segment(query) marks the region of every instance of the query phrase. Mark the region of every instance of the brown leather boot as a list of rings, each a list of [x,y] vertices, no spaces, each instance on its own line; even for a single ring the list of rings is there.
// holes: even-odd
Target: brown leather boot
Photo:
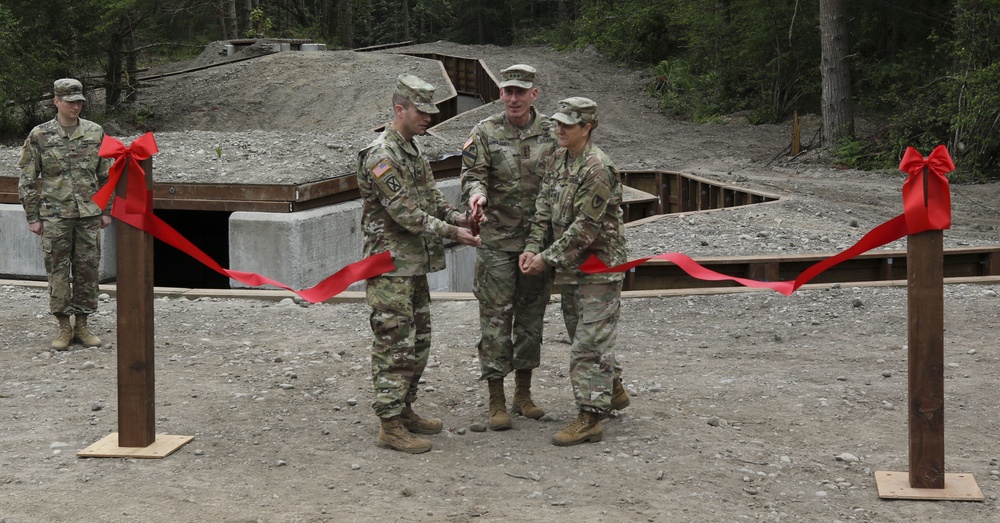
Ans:
[[[74,337],[74,330],[68,315],[56,315],[58,322],[58,335],[52,342],[50,348],[57,351],[67,351]]]
[[[443,428],[443,424],[441,420],[437,418],[422,418],[413,411],[411,404],[407,403],[400,417],[401,424],[409,431],[414,434],[436,434],[441,432]]]
[[[530,395],[530,390],[532,371],[531,369],[515,370],[515,389],[512,408],[513,414],[520,414],[528,418],[535,419],[539,419],[544,415],[544,411],[536,406],[533,402]]]
[[[428,440],[413,436],[402,424],[398,415],[390,418],[381,418],[381,425],[377,439],[377,446],[381,448],[388,448],[408,453],[415,454],[426,452],[432,449],[432,443]]]
[[[611,404],[611,409],[616,410],[622,410],[629,406],[630,402],[630,398],[622,383],[621,378],[618,377],[613,379],[613,386]]]
[[[598,414],[581,410],[576,420],[566,428],[554,435],[552,439],[552,443],[557,446],[569,446],[587,442],[601,442],[603,431]]]
[[[493,379],[488,381],[489,391],[489,416],[488,425],[489,429],[496,431],[510,429],[512,425],[511,420],[506,410],[506,402],[503,384],[503,379]]]
[[[75,316],[76,322],[74,332],[73,340],[86,347],[98,347],[102,345],[102,341],[90,332],[87,325],[88,315],[78,314]]]

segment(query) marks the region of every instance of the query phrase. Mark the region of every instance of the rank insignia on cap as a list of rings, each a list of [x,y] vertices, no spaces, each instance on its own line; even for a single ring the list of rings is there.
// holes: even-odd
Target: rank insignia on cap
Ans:
[[[372,173],[376,178],[380,178],[384,173],[391,169],[391,167],[387,160],[383,160],[372,169]]]

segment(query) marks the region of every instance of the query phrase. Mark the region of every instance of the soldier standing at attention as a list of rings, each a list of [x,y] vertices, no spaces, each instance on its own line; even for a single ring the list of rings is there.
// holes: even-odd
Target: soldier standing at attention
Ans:
[[[553,265],[556,269],[555,283],[562,285],[561,299],[570,303],[578,316],[571,348],[570,375],[579,414],[571,425],[554,435],[552,443],[559,446],[601,441],[603,432],[600,420],[612,408],[616,361],[614,349],[616,341],[623,273],[585,274],[579,270],[580,264],[593,254],[610,267],[626,262],[626,245],[621,207],[622,189],[618,171],[605,153],[592,143],[591,136],[598,123],[596,104],[588,98],[574,97],[560,101],[552,118],[557,124],[558,149],[542,161],[544,177],[529,238],[519,261],[521,270],[527,274],[540,274]]]
[[[551,288],[550,271],[528,276],[518,271],[518,257],[523,252],[541,180],[536,164],[542,152],[555,147],[554,123],[531,106],[539,94],[534,82],[536,71],[532,66],[518,64],[503,70],[500,95],[504,108],[503,112],[480,121],[473,129],[463,149],[462,189],[473,216],[486,216],[481,228],[482,245],[477,251],[474,292],[479,302],[481,336],[478,346],[481,370],[480,380],[487,380],[489,391],[488,427],[493,430],[511,429],[511,419],[507,412],[503,380],[512,370],[516,374],[512,412],[538,420],[545,412],[535,405],[530,395],[532,371],[539,366],[543,319]]]
[[[438,434],[444,427],[440,419],[420,418],[410,406],[417,398],[418,383],[427,363],[431,343],[430,296],[426,274],[445,269],[444,237],[471,246],[479,246],[479,237],[469,229],[466,215],[447,202],[436,187],[429,163],[422,155],[412,137],[425,134],[433,113],[440,112],[432,102],[434,87],[414,75],[404,74],[399,77],[392,99],[394,117],[390,125],[367,147],[359,153],[357,180],[362,199],[362,225],[364,237],[364,257],[390,250],[396,270],[366,280],[367,300],[372,309],[370,322],[374,337],[372,348],[372,372],[375,397],[372,406],[381,423],[376,445],[409,453],[421,453],[431,450],[431,442],[412,434]]]
[[[82,84],[74,79],[66,78],[54,81],[54,104],[58,113],[54,119],[34,127],[24,143],[20,158],[19,197],[25,212],[29,231],[41,236],[48,282],[50,312],[58,319],[58,334],[51,344],[52,350],[65,351],[73,341],[88,347],[100,346],[102,341],[88,330],[88,318],[98,307],[100,249],[99,230],[111,223],[110,210],[103,210],[90,199],[107,181],[111,160],[103,159],[98,154],[105,133],[100,125],[79,117],[85,101]],[[75,327],[69,320],[75,314]]]

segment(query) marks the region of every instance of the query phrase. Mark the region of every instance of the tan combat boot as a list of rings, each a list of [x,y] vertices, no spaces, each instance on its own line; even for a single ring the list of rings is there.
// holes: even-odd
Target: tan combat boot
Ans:
[[[530,390],[532,371],[531,369],[515,370],[515,389],[512,410],[513,414],[520,414],[528,418],[535,419],[539,419],[544,415],[544,411],[535,405],[532,400],[530,394]]]
[[[443,428],[443,424],[441,420],[436,418],[422,418],[412,410],[411,404],[407,403],[400,417],[401,424],[410,432],[414,434],[436,434],[441,432]]]
[[[488,381],[489,391],[489,415],[488,428],[495,431],[511,429],[511,420],[506,410],[506,402],[503,385],[503,379],[493,379]]]
[[[58,335],[52,342],[50,348],[57,351],[67,351],[74,337],[74,331],[73,326],[70,321],[69,316],[65,315],[56,315],[58,322]]]
[[[601,442],[603,432],[599,414],[581,410],[576,420],[566,428],[554,435],[552,439],[552,443],[557,446],[569,446],[587,442]]]
[[[413,436],[402,424],[398,415],[390,418],[381,418],[381,425],[377,439],[377,446],[383,448],[389,448],[412,454],[422,453],[431,450],[432,444],[429,440],[424,439]]]
[[[629,406],[630,402],[630,398],[622,383],[621,378],[618,377],[613,379],[613,386],[611,404],[611,409],[616,410],[622,410]]]
[[[102,345],[102,341],[88,330],[87,323],[87,315],[78,314],[75,316],[76,322],[74,332],[73,340],[86,347],[98,347]]]

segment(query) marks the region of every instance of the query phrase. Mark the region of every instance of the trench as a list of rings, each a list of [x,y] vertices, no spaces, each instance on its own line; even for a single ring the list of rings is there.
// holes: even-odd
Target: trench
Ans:
[[[359,195],[353,174],[299,185],[267,185],[245,186],[199,184],[153,183],[154,213],[225,267],[229,266],[229,218],[234,211],[291,213],[356,199]],[[621,173],[625,189],[623,213],[628,228],[667,214],[711,211],[781,201],[781,196],[720,183],[685,173],[666,170],[625,171]],[[440,113],[433,116],[432,127],[475,108],[499,99],[498,77],[482,60],[431,53],[404,53],[411,56],[438,61],[451,84],[449,94],[437,103]],[[160,287],[229,289],[229,280],[175,249],[156,240],[154,247],[154,285]],[[725,258],[696,260],[708,268],[732,276],[768,280],[788,279],[826,255]],[[867,254],[838,265],[836,270],[825,273],[816,283],[905,279],[905,253],[884,252]],[[625,290],[689,289],[739,285],[731,282],[705,282],[691,278],[668,262],[653,261],[638,267],[627,275]],[[1000,275],[1000,248],[976,248],[945,252],[945,278]],[[458,178],[461,170],[460,156],[456,154],[430,162],[436,179]],[[0,203],[17,203],[16,179],[0,179]],[[364,52],[405,46],[389,44],[355,51]],[[212,66],[202,67],[168,74],[183,74],[202,70]],[[300,45],[292,51],[307,52]]]

